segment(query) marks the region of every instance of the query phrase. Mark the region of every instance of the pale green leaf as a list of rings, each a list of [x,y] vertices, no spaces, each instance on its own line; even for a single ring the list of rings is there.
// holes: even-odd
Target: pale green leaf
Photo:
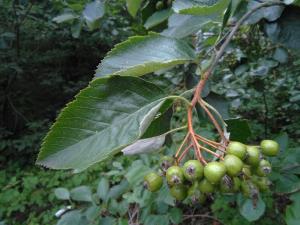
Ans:
[[[214,21],[219,21],[221,17],[217,15],[198,16],[188,15],[176,14],[174,14],[169,17],[168,24],[168,28],[163,31],[162,35],[170,37],[182,38],[190,35],[199,31],[203,26],[209,22]]]
[[[108,55],[104,58],[96,71],[96,76],[119,75],[124,75],[137,76],[142,75],[159,70],[187,62],[195,59],[195,54],[193,49],[189,45],[182,41],[162,36],[158,34],[152,33],[146,36],[135,36],[130,38],[126,41],[116,45],[114,49],[108,53]]]
[[[75,188],[70,191],[70,195],[73,200],[77,201],[92,202],[92,194],[91,189],[87,186],[80,186]]]
[[[266,206],[264,201],[262,200],[260,196],[259,197],[255,205],[254,204],[252,200],[253,199],[247,199],[241,204],[240,209],[239,209],[242,216],[246,219],[251,222],[257,220],[264,214]]]
[[[60,114],[57,120],[46,137],[43,143],[38,157],[37,164],[56,169],[75,169],[78,171],[82,170],[97,162],[102,161],[110,157],[119,152],[123,148],[137,141],[145,132],[166,100],[165,93],[159,88],[153,84],[136,77],[116,76],[100,78],[93,80],[90,85],[79,93],[74,101],[70,103]]]
[[[74,211],[67,212],[61,217],[57,224],[58,225],[81,225],[86,224],[81,214],[80,210],[72,210]]]
[[[128,11],[129,12],[131,16],[135,17],[137,12],[141,5],[142,1],[143,0],[126,0],[126,3]]]
[[[75,19],[76,17],[77,19],[77,16],[71,13],[67,13],[60,15],[53,18],[52,20],[57,23],[61,23],[71,21]]]
[[[59,199],[64,200],[68,200],[70,198],[70,194],[68,190],[69,189],[63,188],[56,188],[54,192],[56,197]]]
[[[109,188],[109,182],[107,178],[103,177],[103,179],[102,177],[98,184],[97,190],[97,194],[99,198],[105,201],[107,199]]]
[[[92,2],[87,4],[83,12],[83,15],[86,20],[91,23],[99,19],[104,15],[105,11],[105,5],[103,0],[96,0]]]
[[[300,193],[295,193],[289,198],[294,202],[291,205],[287,206],[285,214],[285,221],[287,225],[298,225],[300,220],[300,213],[299,215],[300,209]]]
[[[166,9],[164,10],[158,11],[151,15],[146,21],[144,25],[145,28],[148,29],[153,27],[163,22],[168,19],[171,14],[172,14],[172,10],[170,9]]]
[[[177,13],[183,14],[198,15],[210,15],[216,13],[223,13],[226,9],[228,6],[230,2],[230,0],[205,0],[201,1],[191,0],[176,0],[173,4],[173,10]]]

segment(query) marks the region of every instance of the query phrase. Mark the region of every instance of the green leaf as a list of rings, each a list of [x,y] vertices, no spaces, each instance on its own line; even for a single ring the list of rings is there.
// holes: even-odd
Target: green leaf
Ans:
[[[284,9],[284,7],[282,6],[278,6],[279,5],[275,6],[265,7],[263,8],[258,10],[251,15],[245,22],[245,23],[250,24],[254,24],[265,18],[267,20],[271,22],[274,21],[280,17]],[[261,4],[261,3],[254,0],[251,0],[248,5],[248,11],[249,11],[254,8]]]
[[[211,105],[222,115],[223,119],[228,119],[229,117],[229,102],[224,97],[213,92],[209,92],[209,95],[204,99]]]
[[[140,7],[143,0],[126,0],[126,3],[128,11],[129,12],[131,16],[135,17],[137,12]]]
[[[165,36],[178,38],[182,38],[190,35],[197,32],[206,24],[212,21],[218,21],[220,17],[219,17],[215,15],[200,16],[184,15],[178,14],[174,14],[169,17],[168,24],[168,28],[164,30],[161,34]]]
[[[128,182],[125,178],[120,184],[116,185],[111,188],[110,189],[108,195],[108,199],[113,198],[117,199],[118,198],[127,191],[128,191],[130,187]]]
[[[144,225],[169,225],[169,220],[167,215],[151,215],[147,216],[146,221],[145,219]]]
[[[57,120],[46,137],[43,143],[38,157],[37,164],[56,169],[73,169],[80,171],[97,162],[102,161],[110,157],[119,152],[123,148],[137,141],[145,132],[166,100],[164,92],[156,86],[139,78],[129,77],[111,76],[113,77],[100,78],[96,79],[76,96],[76,100],[70,103],[60,114]]]
[[[287,151],[289,140],[287,133],[284,132],[280,134],[275,138],[275,141],[279,143],[280,148],[280,152],[283,153],[286,149]]]
[[[75,188],[70,191],[70,195],[73,200],[78,201],[90,202],[94,201],[92,199],[92,193],[89,187],[87,186],[80,186]]]
[[[103,179],[102,177],[98,184],[97,190],[97,194],[99,198],[105,201],[107,198],[108,193],[109,189],[109,182],[107,178],[103,177]]]
[[[96,76],[119,75],[124,75],[137,76],[145,74],[187,62],[192,61],[195,57],[194,50],[188,45],[185,42],[170,38],[159,35],[159,34],[152,33],[146,36],[137,36],[131,37],[126,41],[116,45],[114,49],[108,53],[106,57],[104,58],[96,71]]]
[[[70,194],[68,190],[69,189],[63,188],[56,188],[54,192],[56,197],[59,199],[63,200],[67,200],[70,199]]]
[[[87,4],[83,12],[83,15],[86,20],[91,23],[99,19],[104,15],[105,11],[105,5],[103,0],[96,0],[92,2]]]
[[[216,13],[222,13],[225,11],[229,4],[230,0],[205,0],[201,1],[193,0],[186,1],[188,0],[176,0],[173,4],[173,10],[177,13],[183,14],[200,15],[210,15]]]
[[[67,212],[61,217],[57,224],[58,225],[82,225],[87,224],[83,219],[83,218],[79,210],[72,210],[74,211]]]
[[[258,220],[264,213],[265,211],[266,206],[264,202],[259,195],[258,202],[257,200],[256,205],[254,205],[252,199],[247,199],[240,205],[240,209],[239,209],[242,216],[250,222]]]
[[[247,142],[247,140],[250,136],[251,138],[251,131],[247,120],[241,119],[229,119],[224,121],[228,124],[228,131],[230,134],[230,139],[235,141],[239,141],[243,143]]]
[[[290,199],[294,202],[291,205],[287,206],[285,214],[285,221],[287,225],[299,225],[300,217],[300,213],[299,215],[300,209],[300,193],[296,193],[292,195],[291,195]]]
[[[144,176],[149,172],[152,170],[148,167],[144,165],[143,161],[139,160],[136,161],[134,161],[131,166],[128,170],[128,171],[125,176],[128,181],[129,182],[132,187],[133,185],[133,187],[142,183],[143,181]]]
[[[182,210],[178,208],[172,208],[169,213],[169,215],[170,219],[173,224],[178,224],[182,222],[183,216]]]
[[[61,15],[60,15],[53,18],[52,20],[57,23],[61,23],[71,21],[78,17],[78,16],[75,15],[71,13],[66,13]]]
[[[286,63],[288,60],[288,54],[286,50],[283,48],[280,47],[276,48],[276,49],[274,53],[273,58],[274,59],[281,63]]]
[[[145,28],[148,29],[153,27],[163,22],[168,19],[171,14],[172,14],[172,10],[170,9],[166,9],[164,10],[158,11],[151,15],[146,21],[144,25]]]
[[[266,32],[271,40],[275,42],[278,42],[282,44],[291,49],[299,52],[300,48],[300,8],[298,7],[290,6],[285,9],[280,18],[276,21],[278,23],[274,23],[268,24],[265,27]]]

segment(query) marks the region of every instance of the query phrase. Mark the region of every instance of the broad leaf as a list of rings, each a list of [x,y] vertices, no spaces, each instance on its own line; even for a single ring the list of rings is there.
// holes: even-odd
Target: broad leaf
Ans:
[[[109,182],[107,178],[103,177],[103,179],[102,177],[98,184],[97,190],[97,194],[99,198],[105,201],[107,199],[109,188]]]
[[[97,20],[103,16],[105,11],[105,5],[103,0],[96,0],[92,2],[87,4],[83,12],[83,15],[86,20],[92,23],[93,22],[96,20]]]
[[[59,199],[63,200],[67,200],[70,199],[70,194],[68,190],[69,189],[63,188],[56,188],[54,192],[56,197]]]
[[[71,21],[75,19],[76,17],[77,19],[77,16],[71,13],[67,13],[60,15],[53,18],[53,21],[57,23],[61,23]]]
[[[75,188],[70,191],[70,195],[73,200],[77,201],[92,202],[92,194],[91,189],[87,186],[80,186]]]
[[[83,219],[83,218],[81,214],[80,210],[72,210],[74,211],[67,212],[61,217],[57,224],[58,225],[83,225],[88,223]]]
[[[251,15],[246,21],[247,24],[254,24],[258,22],[262,19],[266,19],[269,21],[274,21],[280,17],[284,9],[284,7],[282,6],[269,6],[271,7],[266,7],[258,10]],[[249,11],[254,8],[261,4],[262,3],[252,0],[251,0],[248,5],[248,9]]]
[[[205,0],[201,1],[193,0],[186,1],[188,0],[176,0],[173,4],[173,10],[177,13],[183,14],[200,15],[210,15],[216,13],[223,13],[228,6],[230,1],[231,0]]]
[[[141,5],[142,1],[143,0],[126,0],[126,3],[128,11],[129,12],[131,16],[135,17],[137,12]]]
[[[182,41],[162,36],[158,34],[152,33],[150,35],[144,36],[135,36],[130,38],[126,41],[116,45],[114,49],[108,53],[108,55],[104,58],[96,71],[96,76],[119,75],[124,75],[137,76],[141,75],[180,64],[193,60],[195,56],[194,52],[189,45]]]
[[[157,150],[161,148],[165,141],[165,135],[159,135],[161,136],[150,137],[152,138],[141,139],[123,149],[122,151],[124,155],[130,155],[146,153],[150,153]]]
[[[240,211],[241,215],[249,221],[251,222],[257,220],[264,214],[266,206],[264,201],[262,200],[260,196],[259,197],[257,202],[254,206],[252,199],[246,199],[240,206]]]
[[[299,215],[300,209],[300,193],[295,193],[289,198],[294,202],[291,205],[287,206],[285,216],[285,221],[287,225],[298,225],[300,220],[300,213]]]
[[[168,9],[164,9],[166,10],[163,10],[156,12],[148,18],[144,25],[145,28],[148,29],[153,27],[163,22],[168,19],[171,14],[172,14],[172,10]]]
[[[75,169],[78,171],[82,170],[97,162],[102,161],[117,153],[123,148],[137,141],[145,132],[166,100],[164,92],[156,86],[139,78],[129,77],[112,76],[110,77],[96,79],[85,89],[76,96],[76,100],[70,103],[62,112],[46,137],[42,145],[40,153],[38,157],[37,164],[56,169]]]
[[[201,16],[184,15],[178,14],[174,14],[169,17],[168,24],[168,28],[163,31],[162,35],[170,37],[182,38],[190,35],[199,31],[204,25],[213,20],[217,21],[222,17],[215,16],[217,15]]]

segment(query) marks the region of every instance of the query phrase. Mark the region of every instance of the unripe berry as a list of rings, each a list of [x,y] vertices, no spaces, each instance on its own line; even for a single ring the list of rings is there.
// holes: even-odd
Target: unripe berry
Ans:
[[[215,162],[209,162],[204,168],[204,175],[207,180],[211,183],[213,184],[218,183],[225,174],[226,172],[226,168],[224,164],[219,162],[213,161]]]
[[[184,176],[183,172],[181,168],[177,166],[172,166],[167,170],[166,175],[166,179],[169,185],[171,186],[175,185],[182,184],[184,180]]]
[[[160,161],[160,166],[163,171],[166,172],[168,168],[169,168],[173,165],[174,161],[174,159],[170,156],[163,156]]]
[[[196,182],[194,183],[193,183],[191,187],[188,190],[188,195],[192,202],[192,203],[196,204],[194,203],[204,203],[206,199],[206,196],[202,193],[201,192],[199,188],[199,184],[200,183]]]
[[[213,193],[215,188],[213,184],[210,183],[207,179],[203,179],[199,184],[199,189],[201,193]]]
[[[258,148],[254,146],[247,146],[247,151],[246,160],[245,160],[247,164],[254,166],[257,166],[259,164],[260,158],[260,152]]]
[[[170,194],[177,200],[180,201],[184,200],[187,196],[187,189],[184,185],[180,184],[180,185],[173,186],[170,190]]]
[[[279,144],[276,142],[272,140],[263,140],[260,145],[261,147],[262,153],[266,156],[276,156],[279,152]]]
[[[245,158],[246,154],[246,146],[242,143],[234,141],[232,143],[231,141],[227,147],[226,152],[227,150],[227,154],[231,154],[236,156],[243,160]]]
[[[163,181],[162,177],[157,174],[153,172],[152,172],[148,174],[144,177],[144,183],[145,189],[146,187],[149,191],[153,192],[157,191],[162,187]]]
[[[226,168],[227,174],[231,176],[235,176],[239,174],[242,170],[244,164],[243,163],[241,159],[234,155],[231,155],[229,154],[224,157],[224,164]]]
[[[190,181],[194,181],[203,177],[203,165],[197,160],[188,160],[183,166],[183,172],[186,179]]]
[[[259,165],[256,169],[256,171],[255,171],[258,176],[266,176],[270,173],[271,173],[272,168],[270,162],[264,159],[260,161]]]

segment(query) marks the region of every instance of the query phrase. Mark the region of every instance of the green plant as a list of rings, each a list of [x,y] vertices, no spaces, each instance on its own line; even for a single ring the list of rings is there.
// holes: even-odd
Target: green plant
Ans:
[[[55,169],[72,169],[79,172],[93,164],[107,159],[123,150],[124,154],[146,153],[161,149],[171,135],[175,140],[167,150],[176,157],[170,164],[179,164],[187,159],[195,158],[204,165],[216,160],[222,161],[229,139],[244,142],[251,136],[247,122],[236,119],[224,120],[226,112],[221,112],[216,105],[220,102],[220,96],[216,95],[217,85],[209,89],[207,81],[214,70],[215,75],[223,75],[222,68],[215,68],[223,55],[228,62],[223,65],[228,69],[236,68],[236,60],[232,58],[227,48],[246,18],[251,26],[242,27],[241,36],[244,30],[256,28],[263,25],[268,26],[268,21],[278,20],[278,29],[289,29],[290,15],[297,17],[296,1],[293,6],[286,7],[283,14],[272,5],[284,7],[282,2],[267,1],[257,6],[255,1],[241,2],[237,7],[227,1],[209,2],[205,4],[194,1],[190,5],[183,1],[177,0],[172,4],[173,12],[169,10],[162,12],[153,10],[157,2],[149,1],[143,6],[141,1],[127,1],[127,6],[131,15],[136,16],[140,7],[142,21],[146,18],[145,28],[160,31],[165,27],[164,21],[172,14],[173,19],[185,17],[184,24],[170,24],[161,34],[151,33],[145,36],[136,36],[115,47],[102,62],[96,73],[99,78],[94,79],[60,115],[46,138],[39,156],[38,163]],[[88,211],[78,205],[62,216],[61,223],[69,223],[73,220],[83,223],[93,223],[95,219],[105,224],[121,223],[125,216],[124,209],[130,204],[137,204],[146,211],[141,217],[142,223],[149,224],[163,221],[167,223],[179,223],[180,219],[172,221],[173,215],[181,215],[182,211],[178,208],[170,209],[172,200],[158,196],[152,197],[139,186],[129,185],[133,192],[124,191],[122,198],[112,198],[107,204],[102,194],[93,199],[88,187],[81,187],[72,191],[71,200],[92,204]],[[266,180],[262,178],[257,180],[247,179],[242,186],[253,199],[237,199],[241,214],[249,221],[258,219],[264,213],[265,203],[257,194],[255,182],[266,184]],[[187,72],[193,75],[183,77],[187,88],[178,88],[182,83],[175,83],[177,88],[165,88],[162,74],[174,77],[167,82],[173,82],[176,72],[161,72],[172,66],[178,66],[179,73]],[[278,171],[284,170],[286,165],[280,164],[276,159],[271,159],[274,172],[270,176],[276,187],[282,188],[283,178]],[[140,181],[144,172],[150,170],[135,162],[134,167],[124,169],[132,172],[128,176]],[[251,68],[251,73],[258,76],[275,67],[274,63],[267,61],[262,69],[261,61]],[[254,101],[247,105],[247,96],[240,99],[246,104],[245,111],[240,113],[246,115],[261,110],[262,105]],[[265,107],[264,130],[266,136],[272,136],[270,131],[275,134],[281,126],[268,128],[270,114],[266,103]],[[295,46],[294,41],[284,35],[291,32],[283,32],[273,40],[289,47]],[[175,107],[183,111],[174,127],[179,128],[170,129],[171,113]],[[198,189],[202,184],[209,193],[217,187],[208,184],[207,180],[201,180]],[[297,171],[288,175],[292,178],[292,188],[297,187],[298,181]],[[192,41],[186,37],[195,32],[195,28],[204,30]],[[297,101],[296,85],[291,92],[286,91],[293,101]],[[95,217],[92,212],[98,212],[99,205],[110,209]],[[257,168],[262,173],[268,172],[270,165],[265,163]],[[284,51],[278,50],[276,58],[282,62],[285,60]],[[101,180],[101,186],[105,190],[114,182]],[[263,80],[265,82],[267,78],[246,79],[248,84]],[[219,181],[226,184],[227,178],[223,179],[226,171],[222,169]],[[176,142],[176,132],[185,130],[185,134]],[[295,103],[280,106],[296,111]],[[233,26],[227,26],[229,18],[239,21]],[[252,173],[258,162],[252,161],[249,155],[248,160],[252,166]],[[203,121],[203,113],[211,120],[213,125]],[[78,24],[72,23],[73,36],[79,34],[75,28]],[[295,129],[296,124],[284,127],[287,131]],[[55,192],[68,196],[66,190],[60,189]],[[165,184],[159,193],[169,193]],[[230,98],[236,96],[235,92],[225,93]],[[200,82],[196,85],[192,80],[195,75]],[[233,43],[243,40],[243,37],[236,37]],[[185,198],[185,194],[175,195],[181,200]],[[208,18],[215,23],[203,24]],[[239,91],[237,84],[229,87]],[[252,200],[258,201],[257,211]],[[298,38],[296,31],[292,36],[293,40]],[[120,173],[114,179],[120,179],[124,174]],[[250,176],[248,172],[242,174],[243,178]],[[252,123],[257,125],[256,130],[262,130],[258,123]],[[158,164],[157,160],[149,167],[154,167]],[[160,213],[153,211],[158,205]],[[246,9],[245,17],[239,14]],[[277,112],[272,112],[272,117],[276,118]],[[243,57],[238,51],[234,56]],[[272,18],[264,10],[271,11]],[[276,91],[282,85],[274,85]],[[240,168],[230,173],[235,175]],[[263,139],[261,135],[257,135],[256,139]],[[287,156],[284,154],[279,154],[278,158]],[[180,188],[175,185],[172,189],[176,190]],[[86,29],[91,24],[86,21]],[[249,208],[252,214],[245,213]],[[144,74],[155,72],[152,76]],[[222,15],[225,11],[223,18],[214,15]],[[255,45],[249,49],[258,49]],[[195,191],[197,185],[191,185]],[[98,22],[98,17],[91,22]],[[144,75],[142,79],[135,77]],[[240,157],[244,160],[244,152]],[[220,87],[227,82],[221,82]],[[188,188],[180,186],[181,190]],[[78,15],[82,15],[81,8]],[[285,111],[282,107],[279,112]],[[266,98],[266,93],[261,94]],[[174,149],[179,149],[175,154]],[[207,33],[213,34],[207,37]],[[221,102],[222,106],[227,103]]]

